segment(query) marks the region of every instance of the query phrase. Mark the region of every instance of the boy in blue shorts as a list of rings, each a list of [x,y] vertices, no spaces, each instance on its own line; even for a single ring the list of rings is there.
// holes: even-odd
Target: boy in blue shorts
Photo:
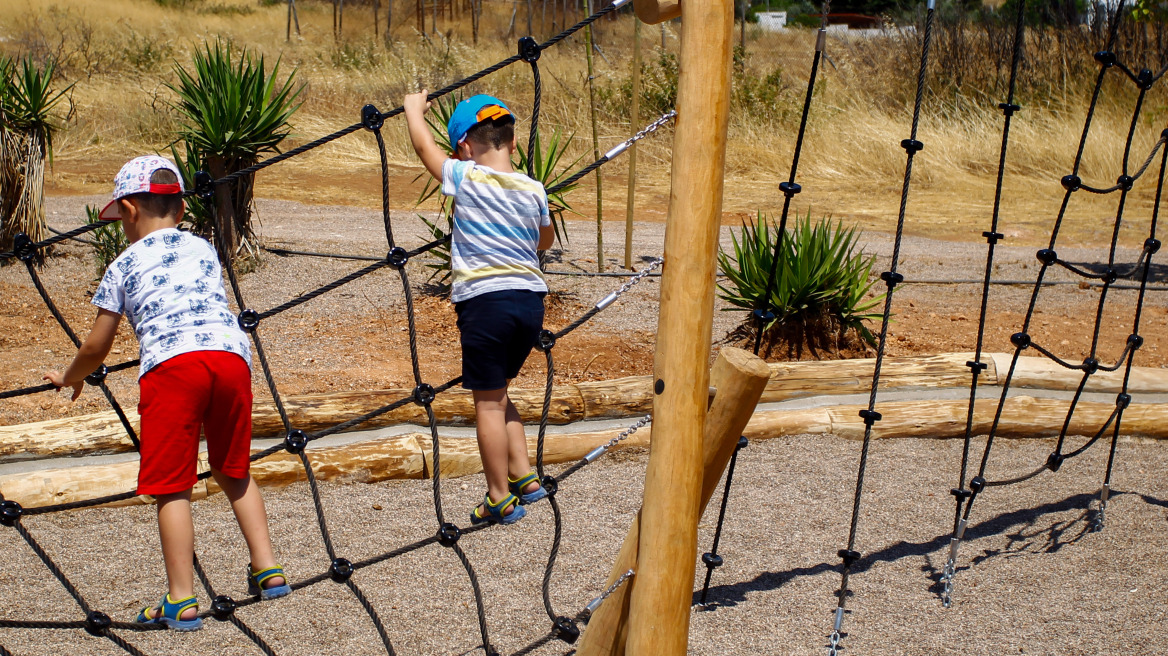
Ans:
[[[442,183],[442,194],[454,197],[451,249],[452,286],[451,299],[455,305],[463,359],[463,387],[472,391],[475,406],[477,439],[488,490],[483,502],[471,511],[471,523],[513,523],[525,516],[525,505],[548,495],[531,469],[522,420],[507,394],[508,382],[517,375],[542,329],[546,288],[536,253],[553,245],[554,233],[542,184],[513,169],[510,159],[516,149],[513,115],[503,102],[488,95],[476,95],[456,105],[446,129],[455,155],[449,159],[434,140],[423,116],[430,106],[426,90],[406,96],[403,104],[412,145],[427,170]]]
[[[201,428],[205,432],[211,473],[229,500],[252,558],[246,574],[250,593],[269,600],[292,592],[273,556],[264,504],[259,489],[249,474],[252,401],[249,342],[227,305],[216,251],[207,241],[176,229],[185,208],[181,178],[175,165],[162,157],[147,156],[128,161],[116,178],[112,202],[100,213],[103,219],[120,219],[131,245],[111,263],[91,301],[100,309],[89,335],[64,373],[50,371],[44,377],[58,387],[72,387],[74,401],[81,393],[87,376],[101,365],[113,344],[123,313],[129,320],[140,343],[140,465],[137,493],[156,497],[161,546],[169,587],[159,604],[143,608],[136,621],[161,624],[183,632],[202,628],[193,581],[194,534],[190,503],[195,482]]]

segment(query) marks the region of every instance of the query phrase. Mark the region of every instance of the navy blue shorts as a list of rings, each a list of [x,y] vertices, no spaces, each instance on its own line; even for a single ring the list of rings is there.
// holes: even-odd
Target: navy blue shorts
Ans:
[[[543,293],[524,290],[503,290],[479,295],[455,304],[462,351],[462,386],[466,389],[484,391],[505,388],[508,380],[516,377],[534,345],[542,328],[544,312]]]

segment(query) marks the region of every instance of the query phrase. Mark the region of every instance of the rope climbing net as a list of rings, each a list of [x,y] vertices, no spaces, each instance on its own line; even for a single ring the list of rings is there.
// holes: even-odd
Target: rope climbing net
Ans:
[[[1006,237],[998,230],[1011,120],[1021,109],[1015,102],[1018,71],[1022,60],[1026,2],[1017,2],[1007,100],[998,105],[1004,119],[990,230],[983,233],[988,245],[974,358],[966,364],[972,374],[959,482],[952,491],[957,503],[948,559],[940,578],[942,604],[950,606],[959,545],[965,533],[974,499],[987,487],[1005,486],[1031,479],[1045,471],[1057,471],[1065,460],[1082,454],[1111,430],[1110,452],[1092,523],[1093,530],[1102,530],[1123,412],[1132,401],[1128,387],[1134,355],[1144,342],[1139,331],[1152,257],[1162,245],[1156,236],[1158,213],[1168,159],[1168,129],[1162,132],[1139,167],[1132,170],[1131,153],[1146,95],[1168,70],[1132,69],[1116,55],[1116,41],[1125,12],[1125,0],[1109,12],[1106,47],[1093,55],[1100,66],[1071,171],[1060,180],[1065,191],[1047,247],[1036,252],[1040,263],[1021,330],[1010,338],[1015,349],[988,434],[977,474],[967,482],[979,375],[989,367],[982,360],[989,289],[993,283],[994,246]],[[1071,399],[1054,450],[1044,463],[1030,473],[1008,479],[988,481],[984,475],[1020,354],[1030,348],[1062,367],[1083,373]],[[867,408],[858,412],[865,425],[846,547],[838,551],[841,579],[828,647],[829,656],[841,653],[850,576],[863,555],[855,547],[873,426],[883,418],[876,406],[894,293],[898,285],[908,282],[898,268],[914,158],[925,146],[917,137],[925,89],[936,1],[927,0],[909,137],[900,142],[906,159],[890,267],[879,275],[887,288],[876,346],[876,355]],[[1032,339],[1029,331],[1041,289],[1054,283],[1045,279],[1047,271],[1055,265],[1099,287],[1100,295],[1091,333],[1089,353],[1081,363],[1072,362]],[[1118,71],[1138,89],[1121,161],[1121,173],[1114,184],[1093,186],[1084,182],[1079,174],[1087,139],[1108,71]],[[1073,194],[1080,191],[1101,195],[1119,193],[1105,270],[1097,273],[1058,257],[1055,245]],[[753,314],[756,332],[754,351],[759,352],[764,326],[775,319],[770,303],[791,201],[802,189],[796,179],[813,93],[826,39],[826,19],[831,4],[825,1],[788,180],[778,185],[785,196],[766,290]],[[1091,376],[1101,371],[1114,372],[1123,369],[1122,382],[1111,414],[1085,443],[1068,453],[1063,453],[1072,418]],[[1137,262],[1123,269],[1115,263],[1127,199],[1136,182],[1151,168],[1158,155],[1161,163],[1148,231]],[[1121,288],[1138,290],[1131,331],[1122,350],[1111,365],[1101,363],[1098,355],[1108,291]],[[699,602],[705,605],[712,574],[725,561],[717,552],[739,451],[749,443],[743,436],[729,464],[711,550],[701,557],[707,571]],[[1130,285],[1115,284],[1120,280],[1138,281]]]
[[[322,572],[290,584],[295,591],[329,580],[347,587],[371,620],[387,654],[396,653],[380,616],[357,582],[355,574],[365,569],[437,543],[454,553],[465,570],[474,595],[482,648],[489,655],[499,654],[490,639],[482,594],[475,570],[459,541],[494,524],[462,528],[447,520],[443,507],[438,422],[433,406],[437,396],[462,382],[460,376],[434,386],[424,380],[419,356],[413,298],[406,266],[410,260],[447,242],[448,236],[408,250],[396,242],[390,218],[388,157],[381,129],[385,120],[403,113],[401,106],[384,113],[367,104],[358,123],[216,180],[201,172],[196,177],[194,194],[209,200],[218,188],[233,184],[268,167],[364,129],[373,134],[379,151],[382,181],[382,216],[388,249],[385,258],[341,257],[373,260],[369,265],[267,310],[258,311],[247,305],[232,265],[224,266],[238,312],[238,324],[251,335],[254,351],[283,428],[283,441],[250,455],[253,463],[283,451],[293,454],[303,467],[328,565]],[[374,410],[309,434],[295,426],[285,407],[260,336],[260,323],[386,267],[397,271],[404,295],[413,388],[412,393]],[[308,445],[329,435],[357,428],[410,403],[424,408],[432,444],[432,493],[437,529],[433,535],[355,563],[343,556],[332,541]],[[558,332],[542,330],[536,346],[546,358],[547,376],[536,447],[536,468],[554,514],[554,534],[542,582],[542,602],[552,626],[548,632],[517,653],[529,652],[557,638],[571,644],[579,637],[580,627],[610,594],[634,575],[631,569],[580,611],[570,616],[557,612],[551,599],[550,584],[562,537],[562,514],[556,495],[559,485],[650,421],[646,416],[554,477],[546,473],[544,451],[554,377],[553,351],[557,341],[586,323],[661,265],[660,257]],[[137,496],[133,490],[117,494],[47,506],[25,508],[0,494],[0,525],[13,529],[73,599],[84,619],[65,621],[0,618],[0,628],[37,629],[82,629],[94,636],[105,638],[133,656],[143,652],[117,632],[164,630],[159,624],[115,621],[91,605],[24,523],[30,517],[128,500]],[[541,44],[528,36],[519,40],[519,53],[428,95],[430,100],[444,96],[521,60],[529,64],[533,73],[534,97],[529,148],[535,147],[541,95],[538,61],[540,54],[606,14],[618,10],[628,0],[618,0]],[[60,233],[38,243],[18,234],[11,252],[0,253],[0,261],[16,259],[24,265],[41,299],[74,346],[82,343],[49,294],[37,270],[37,260],[52,246],[66,240],[83,240],[82,235],[111,222],[101,221]],[[196,556],[194,570],[213,603],[199,614],[233,624],[264,654],[274,655],[272,646],[242,620],[239,611],[260,601],[259,595],[238,600],[218,593]],[[108,375],[138,366],[137,359],[110,366],[102,365],[85,380],[102,391],[134,446],[139,447],[139,436],[105,381]],[[670,111],[590,164],[546,191],[555,194],[619,155],[633,143],[648,136],[674,117]],[[43,393],[56,388],[47,384],[0,392],[0,399]],[[199,481],[210,477],[209,470],[198,475]],[[0,645],[0,656],[11,654]]]

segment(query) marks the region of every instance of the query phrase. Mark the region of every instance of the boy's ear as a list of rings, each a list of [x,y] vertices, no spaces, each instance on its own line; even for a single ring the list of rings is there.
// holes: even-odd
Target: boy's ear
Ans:
[[[176,216],[174,220],[177,223],[181,222],[182,219],[185,214],[187,207],[185,200],[181,200],[181,205]]]
[[[125,197],[118,200],[118,207],[119,213],[123,221],[136,222],[139,216],[139,210],[135,199],[129,197]]]

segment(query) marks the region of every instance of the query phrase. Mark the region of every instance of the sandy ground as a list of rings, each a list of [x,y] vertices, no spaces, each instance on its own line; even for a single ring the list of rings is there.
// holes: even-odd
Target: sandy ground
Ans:
[[[1088,533],[1086,508],[1101,480],[1107,450],[1097,447],[1053,473],[1014,487],[992,489],[978,500],[960,561],[954,607],[946,611],[937,600],[937,577],[945,559],[953,509],[950,495],[960,457],[960,442],[907,439],[874,443],[864,495],[857,546],[865,555],[854,574],[845,629],[848,654],[1165,654],[1161,639],[1168,622],[1162,535],[1168,515],[1168,484],[1160,473],[1168,463],[1163,445],[1121,441],[1105,531]],[[742,452],[720,550],[727,564],[716,572],[706,608],[695,606],[691,618],[690,654],[807,654],[824,652],[839,580],[835,551],[845,545],[859,444],[827,437],[793,436],[752,444]],[[26,519],[25,524],[95,608],[125,620],[161,593],[164,584],[150,507],[88,510]],[[473,599],[466,574],[453,554],[436,545],[360,571],[354,579],[379,612],[398,654],[481,654]],[[598,593],[639,500],[646,455],[624,451],[583,470],[561,487],[565,539],[550,583],[554,611],[573,615]],[[552,508],[542,502],[520,524],[467,536],[461,540],[482,584],[491,639],[503,654],[514,653],[547,633],[551,625],[540,603],[540,585],[552,536]],[[339,554],[355,561],[430,535],[436,527],[429,483],[414,481],[366,485],[322,484],[324,511]],[[349,591],[327,580],[290,597],[241,610],[239,615],[281,654],[383,654],[372,624]],[[11,529],[0,530],[0,618],[78,619],[78,609]],[[328,565],[306,484],[266,493],[278,556],[296,579],[323,572]],[[219,592],[243,597],[245,552],[222,496],[195,504],[200,556]],[[259,653],[235,628],[212,620],[199,634],[121,634],[146,653]],[[0,630],[0,644],[16,654],[114,654],[117,648],[80,630]],[[1052,445],[1046,440],[1001,442],[991,463],[990,477],[1022,471],[1043,460]],[[442,495],[447,515],[460,521],[479,492],[477,478],[445,482]],[[713,504],[701,525],[700,549],[709,548],[717,512]],[[571,648],[557,640],[533,653],[564,654]]]
[[[1057,654],[1168,653],[1158,640],[1168,624],[1161,534],[1168,514],[1163,445],[1121,442],[1106,531],[1087,534],[1087,505],[1101,482],[1107,449],[1101,444],[1059,470],[1012,488],[991,490],[978,502],[962,557],[955,608],[944,610],[936,598],[936,580],[944,561],[961,445],[956,441],[898,440],[873,445],[857,545],[866,556],[853,580],[845,644],[853,654]],[[693,611],[692,654],[804,654],[824,651],[838,582],[836,550],[845,546],[859,445],[828,437],[793,436],[753,445],[743,454],[721,550],[728,564],[716,573],[709,606]],[[409,382],[400,283],[385,270],[269,321],[261,330],[283,393],[405,385]],[[24,522],[93,606],[125,621],[162,592],[163,578],[151,508],[82,511],[28,519]],[[479,654],[473,596],[458,560],[437,545],[362,571],[354,579],[379,611],[399,654]],[[614,553],[640,500],[645,455],[616,455],[583,471],[562,488],[566,538],[550,587],[555,612],[572,616],[600,591]],[[952,283],[905,285],[896,296],[889,355],[972,349],[981,285],[955,282],[981,278],[985,245],[910,237],[899,255],[905,277]],[[551,628],[540,601],[540,584],[552,534],[551,508],[541,503],[521,525],[468,536],[462,543],[481,578],[492,642],[504,653],[517,652]],[[322,484],[325,513],[339,554],[355,561],[432,534],[436,526],[429,485],[420,481],[370,485]],[[281,654],[383,653],[372,624],[347,589],[325,581],[288,599],[241,610],[241,617]],[[647,373],[651,367],[659,282],[651,277],[557,348],[560,381]],[[44,366],[65,366],[72,352],[18,266],[0,269],[3,363],[0,388],[37,384]],[[269,246],[381,256],[386,238],[376,211],[265,201],[259,205]],[[0,526],[0,618],[79,619],[78,609],[13,531]],[[328,567],[306,485],[266,493],[278,555],[298,580]],[[1032,334],[1070,359],[1086,354],[1100,293],[1068,284],[1042,292]],[[254,308],[265,309],[362,266],[338,260],[270,257],[262,269],[243,278],[244,295]],[[196,503],[201,558],[220,592],[242,597],[244,550],[222,498]],[[82,334],[92,315],[93,262],[81,247],[70,247],[43,272],[48,287]],[[447,303],[423,293],[418,298],[423,373],[426,380],[441,381],[457,373],[456,360],[444,355],[457,344]],[[199,635],[124,634],[145,652],[252,653],[256,649],[232,627],[214,622]],[[79,631],[1,630],[0,645],[17,654],[117,654],[117,647]],[[562,326],[618,286],[621,279],[555,276],[548,324]],[[990,298],[986,349],[1006,351],[1030,296],[1027,287],[995,287]],[[75,406],[52,394],[4,402],[0,423],[8,424],[105,409],[101,397],[90,392]],[[1163,291],[1148,298],[1137,365],[1163,366],[1168,348]],[[1046,459],[1049,441],[1000,442],[988,472],[992,479],[1028,471]],[[1112,360],[1131,328],[1132,292],[1115,292],[1105,308],[1100,358]],[[593,224],[573,221],[571,241],[552,269],[566,272],[595,270]],[[448,517],[460,523],[481,491],[475,477],[444,483],[443,499]],[[1033,279],[1033,247],[999,247],[996,278]],[[634,252],[640,266],[661,252],[663,225],[638,223]],[[52,224],[68,228],[88,197],[52,198]],[[421,242],[420,223],[407,212],[395,212],[395,231],[407,247]],[[891,236],[868,232],[865,245],[885,269],[891,252]],[[743,315],[717,311],[713,336],[722,340]],[[125,405],[136,403],[133,376],[124,374],[112,384]],[[1072,261],[1097,262],[1099,247],[1059,250]],[[518,384],[541,385],[543,365],[534,359]],[[606,224],[605,241],[619,254],[623,225]],[[712,511],[702,524],[702,550],[713,537]],[[425,269],[415,260],[409,273],[421,292]],[[562,654],[570,648],[556,641],[533,653]],[[133,342],[126,338],[117,359],[134,357]],[[1135,261],[1131,248],[1119,251],[1119,262]],[[1162,285],[1165,269],[1157,267],[1152,278]]]

